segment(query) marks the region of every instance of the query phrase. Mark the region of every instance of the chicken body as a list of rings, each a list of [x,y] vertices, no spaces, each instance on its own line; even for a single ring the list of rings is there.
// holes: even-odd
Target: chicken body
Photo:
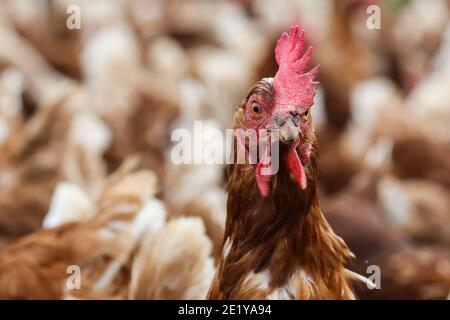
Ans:
[[[49,229],[42,229],[13,243],[0,251],[0,299],[203,299],[208,291],[215,269],[211,255],[212,243],[206,235],[202,219],[193,217],[180,217],[167,221],[164,203],[154,197],[157,185],[156,174],[147,170],[134,171],[137,164],[131,160],[125,162],[104,184],[100,198],[94,203],[90,203],[90,198],[81,191],[67,183],[55,194],[50,213],[44,220]]]

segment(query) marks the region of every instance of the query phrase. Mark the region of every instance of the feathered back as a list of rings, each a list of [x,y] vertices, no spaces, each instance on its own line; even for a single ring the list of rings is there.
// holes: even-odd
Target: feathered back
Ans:
[[[170,220],[159,232],[146,234],[132,264],[129,299],[204,299],[211,285],[215,270],[214,261],[211,255],[212,247],[211,241],[205,233],[205,228],[201,219],[194,217],[184,217]]]

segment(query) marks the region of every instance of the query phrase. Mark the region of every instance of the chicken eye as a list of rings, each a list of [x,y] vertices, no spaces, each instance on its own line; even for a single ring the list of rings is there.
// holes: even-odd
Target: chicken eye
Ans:
[[[306,116],[308,116],[309,112],[309,110],[308,110],[306,111],[305,111],[303,115]]]
[[[251,111],[253,115],[257,115],[256,116],[261,114],[262,112],[262,108],[259,104],[254,102],[255,103],[252,103],[251,107]]]

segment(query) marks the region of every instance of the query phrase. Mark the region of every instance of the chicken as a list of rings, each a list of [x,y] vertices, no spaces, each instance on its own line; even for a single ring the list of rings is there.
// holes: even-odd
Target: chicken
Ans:
[[[0,163],[0,247],[39,228],[48,206],[55,185],[62,175],[59,160],[64,147],[58,140],[66,136],[69,129],[68,115],[59,102],[41,110],[33,117],[12,136],[8,139],[7,143],[3,145]]]
[[[102,157],[104,152],[111,142],[111,134],[109,129],[99,117],[79,107],[80,103],[79,99],[82,91],[74,87],[60,98],[49,104],[38,105],[32,115],[9,137],[4,145],[0,146],[2,153],[0,161],[0,219],[0,247],[39,228],[46,212],[54,189],[57,183],[64,180],[74,183],[84,188],[90,195],[98,195],[106,175],[106,166]],[[23,117],[24,110],[18,116]]]
[[[211,254],[212,244],[205,234],[205,228],[201,219],[182,217],[166,222],[166,212],[164,204],[153,196],[157,191],[156,175],[149,170],[132,171],[137,165],[136,161],[126,161],[106,182],[98,199],[95,203],[80,189],[68,183],[58,184],[49,213],[43,222],[46,229],[42,229],[13,243],[0,251],[0,299],[150,299],[200,299],[206,296],[215,270]],[[72,271],[79,267],[79,287],[71,287]]]
[[[353,86],[359,81],[367,77],[376,73],[380,63],[377,51],[371,50],[369,46],[364,46],[363,42],[374,37],[368,29],[364,34],[358,36],[352,28],[352,14],[357,14],[352,12],[352,4],[348,1],[344,1],[334,0],[329,3],[333,8],[330,19],[327,25],[326,35],[319,39],[315,39],[314,45],[318,48],[317,61],[320,61],[322,70],[320,78],[321,84],[325,88],[326,98],[326,107],[329,118],[329,123],[335,129],[341,130],[347,122],[350,115],[350,97]],[[366,10],[363,3],[364,14]]]
[[[354,289],[360,299],[443,299],[448,289],[448,254],[443,246],[448,245],[448,216],[447,193],[444,188],[430,181],[414,179],[402,180],[392,177],[392,156],[393,142],[388,138],[382,138],[366,152],[361,171],[357,173],[348,186],[335,195],[327,198],[322,203],[331,225],[343,238],[358,258],[352,265],[355,271],[363,273],[371,273],[371,267],[379,267],[381,271],[378,290],[368,290],[361,286]],[[426,247],[418,246],[417,241],[433,246]]]
[[[429,74],[430,65],[433,61],[432,57],[441,44],[442,40],[441,38],[448,23],[450,16],[448,1],[444,0],[437,0],[432,3],[428,3],[418,0],[413,0],[405,2],[398,12],[395,21],[389,30],[386,41],[387,46],[391,48],[397,64],[398,73],[398,77],[402,86],[407,90],[415,89],[416,85],[422,85],[427,81],[423,81]],[[437,91],[433,91],[434,98],[439,100]],[[421,21],[420,25],[417,25],[417,21]]]
[[[28,42],[34,47],[58,70],[73,77],[80,78],[80,71],[78,57],[81,45],[81,32],[71,32],[66,26],[66,21],[67,17],[66,10],[68,4],[63,1],[53,1],[42,7],[30,5],[24,1],[5,1],[2,6],[7,16],[11,21],[14,26]],[[36,29],[34,26],[37,22],[41,27]],[[25,6],[27,10],[20,10],[24,8]]]
[[[449,0],[421,1],[316,0],[126,1],[53,0],[49,1],[3,0],[0,12],[0,298],[105,299],[198,299],[213,298],[352,298],[373,299],[450,298],[449,257],[450,117],[450,4]],[[258,79],[274,75],[280,69],[275,79],[262,79],[242,103],[234,120],[234,129],[282,128],[285,142],[281,142],[281,167],[276,174],[265,175],[267,155],[248,155],[248,164],[230,166],[227,196],[226,164],[193,164],[173,162],[174,130],[185,129],[198,140],[194,121],[202,120],[203,133],[231,128],[234,107]],[[303,46],[315,46],[310,65],[320,64],[319,89],[306,71],[309,52],[299,63],[301,48],[294,43],[291,64],[280,57],[281,47],[273,51],[280,33],[291,23],[299,23],[308,35]],[[367,280],[343,268],[365,275],[372,264],[381,268],[381,290],[367,290],[366,285],[350,286],[353,279]],[[371,3],[380,6],[382,30],[373,30],[366,25],[375,16],[366,10]],[[81,289],[71,289],[65,285],[76,265],[81,271]],[[81,29],[67,28],[74,8],[80,7]],[[142,161],[132,170],[123,162],[137,154]],[[277,95],[291,90],[290,83],[301,97],[286,94],[282,103]],[[280,147],[275,129],[268,135],[273,147]],[[250,143],[237,139],[234,147],[245,152]],[[224,141],[218,138],[210,145],[221,151]],[[308,115],[299,115],[308,110],[311,96],[315,102]],[[194,148],[193,156],[203,156],[203,148]],[[263,132],[260,150],[268,150]],[[287,111],[295,111],[290,120]]]
[[[418,247],[398,251],[376,259],[381,270],[381,290],[366,290],[366,292],[361,294],[364,298],[379,299],[413,299],[417,300],[430,299],[446,299],[448,291],[450,290],[450,255],[447,248],[443,247]]]
[[[358,261],[351,266],[358,272],[369,273],[370,267],[376,266],[380,267],[380,288],[375,290],[368,290],[362,285],[355,288],[358,297],[362,299],[444,299],[450,287],[449,258],[448,250],[443,247],[417,247],[401,232],[394,227],[385,219],[379,219],[380,213],[368,202],[348,193],[336,196],[324,204],[327,211],[327,217],[335,230],[340,233],[358,257]]]
[[[156,233],[147,233],[137,254],[133,261],[131,272],[129,299],[204,299],[209,288],[215,271],[214,261],[211,255],[212,245],[210,240],[205,233],[205,228],[201,219],[197,217],[182,217],[170,221]]]
[[[67,183],[58,186],[54,195],[49,213],[44,220],[44,225],[51,228],[40,230],[11,244],[0,251],[0,268],[2,276],[0,280],[0,297],[11,299],[60,299],[67,295],[74,295],[80,292],[89,292],[112,261],[126,252],[130,252],[135,249],[131,245],[133,237],[139,239],[143,232],[132,232],[143,228],[138,225],[148,225],[148,220],[163,220],[164,211],[157,213],[153,210],[145,210],[146,204],[155,207],[152,197],[156,190],[156,180],[153,173],[144,171],[129,173],[129,161],[106,183],[95,206],[95,215],[91,218],[87,212],[94,210],[92,200],[79,189]],[[82,269],[81,290],[66,290],[64,283],[68,276],[66,269],[74,264]],[[112,297],[120,295],[116,290],[122,286],[102,285],[103,292],[98,289],[94,294]],[[122,277],[126,272],[126,268],[118,268]],[[60,204],[65,200],[64,207]]]
[[[404,231],[414,239],[419,242],[424,242],[441,244],[446,245],[450,245],[450,216],[448,210],[450,207],[449,193],[447,189],[435,183],[425,180],[408,179],[408,180],[399,180],[392,177],[384,177],[380,182],[378,187],[379,199],[386,215],[391,224]]]
[[[227,215],[223,251],[216,275],[208,295],[209,299],[319,299],[323,298],[346,299],[355,298],[351,286],[352,280],[365,278],[345,269],[345,263],[354,257],[344,241],[334,233],[320,209],[316,184],[317,164],[317,150],[312,119],[309,113],[318,84],[314,79],[319,71],[318,66],[304,73],[313,52],[311,47],[301,58],[305,34],[296,26],[281,36],[277,43],[275,54],[279,68],[274,78],[264,78],[253,87],[237,109],[234,118],[234,129],[257,130],[258,141],[248,141],[237,134],[235,150],[240,148],[248,153],[248,160],[243,164],[234,163],[228,166]],[[275,149],[276,136],[264,134],[264,129],[279,130],[279,172],[273,171],[274,157],[268,153]],[[266,148],[255,161],[251,151],[255,143]]]

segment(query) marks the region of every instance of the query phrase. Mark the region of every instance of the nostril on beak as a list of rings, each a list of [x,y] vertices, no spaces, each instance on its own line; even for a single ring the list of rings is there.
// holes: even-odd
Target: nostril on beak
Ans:
[[[275,115],[274,122],[274,123],[277,127],[281,127],[284,123],[286,121],[282,119],[279,115]]]
[[[289,116],[279,128],[280,140],[285,143],[287,144],[291,144],[292,143],[298,138],[299,134],[299,129],[298,125],[295,124],[293,118]]]

